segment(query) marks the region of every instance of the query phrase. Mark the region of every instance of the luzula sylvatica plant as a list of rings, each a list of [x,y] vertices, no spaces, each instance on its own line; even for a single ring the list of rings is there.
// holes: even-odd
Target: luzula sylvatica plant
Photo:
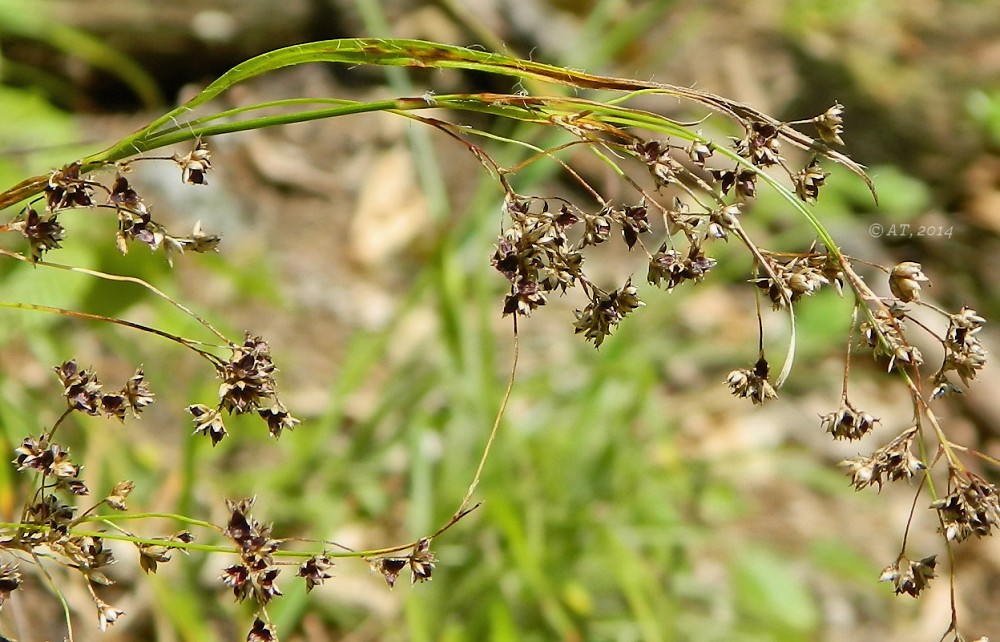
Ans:
[[[735,365],[724,382],[732,394],[759,405],[777,398],[794,365],[796,309],[825,287],[855,302],[846,351],[842,393],[818,423],[833,439],[862,440],[879,421],[899,427],[898,436],[866,455],[841,463],[858,491],[908,482],[916,496],[913,510],[935,510],[944,551],[971,537],[991,536],[1000,518],[997,488],[969,469],[971,458],[997,462],[952,442],[933,402],[973,383],[987,358],[977,336],[986,321],[971,307],[946,311],[920,299],[929,279],[919,262],[880,266],[844,254],[817,214],[830,163],[847,167],[876,194],[864,170],[841,152],[845,106],[833,102],[827,111],[792,122],[781,122],[744,104],[701,91],[652,82],[598,76],[486,52],[421,41],[352,39],[311,43],[274,51],[238,65],[184,104],[108,148],[0,193],[0,204],[10,212],[2,258],[114,280],[139,280],[56,263],[60,247],[73,242],[60,222],[84,211],[117,219],[116,247],[125,254],[137,243],[165,253],[168,261],[191,260],[191,253],[220,251],[220,238],[211,232],[210,213],[188,234],[173,233],[127,178],[136,163],[172,163],[183,182],[198,186],[211,182],[213,137],[313,120],[382,112],[433,128],[469,154],[497,182],[501,230],[492,256],[483,258],[510,286],[496,313],[512,318],[516,345],[517,319],[535,313],[551,299],[578,288],[586,300],[572,322],[573,331],[597,347],[642,305],[636,275],[611,288],[587,276],[592,247],[618,244],[648,283],[667,292],[712,283],[713,246],[724,242],[744,248],[753,266],[745,278],[759,305],[745,312],[759,327],[756,362]],[[70,359],[53,367],[67,407],[58,420],[39,434],[26,435],[14,454],[13,466],[33,480],[17,522],[0,525],[0,602],[19,587],[23,573],[46,574],[46,565],[61,564],[76,569],[92,595],[102,629],[124,614],[101,598],[102,570],[115,560],[104,544],[109,539],[133,543],[144,571],[153,572],[177,550],[226,551],[234,559],[219,579],[240,600],[252,600],[258,611],[247,640],[278,639],[266,606],[278,596],[281,572],[301,578],[309,589],[326,582],[335,558],[361,557],[392,586],[405,571],[415,583],[431,579],[435,565],[432,543],[475,507],[475,491],[498,429],[510,386],[492,427],[483,426],[485,444],[477,471],[449,521],[405,544],[358,552],[334,543],[284,539],[250,515],[254,500],[228,501],[228,524],[209,524],[194,516],[172,515],[192,527],[171,537],[149,538],[122,527],[132,482],[122,480],[111,488],[90,489],[59,437],[74,425],[66,419],[75,412],[133,422],[155,398],[140,367],[121,388],[109,391],[94,373]],[[149,283],[141,282],[151,296],[164,298],[205,327],[218,341],[213,345],[119,318],[4,299],[0,305],[114,324],[167,339],[205,359],[221,381],[217,400],[198,399],[187,408],[196,433],[217,443],[228,435],[226,420],[230,415],[257,414],[275,438],[300,424],[279,398],[268,341],[252,333],[230,338]],[[532,91],[405,96],[368,103],[327,97],[296,97],[214,111],[209,103],[236,84],[280,68],[308,63],[454,68],[504,76]],[[860,355],[879,361],[911,395],[911,417],[878,417],[878,409],[857,407],[850,396],[850,363]],[[804,226],[814,240],[805,247],[770,247],[744,226],[759,190],[773,190],[788,209],[789,224]],[[904,534],[898,555],[880,575],[900,592],[917,597],[936,577],[936,553],[910,550]],[[554,163],[577,188],[578,198],[522,194],[515,187],[517,173],[534,163]],[[559,133],[558,141],[545,147],[460,123],[463,111],[518,121]],[[613,200],[572,165],[570,150],[593,155],[613,173],[627,200]],[[788,317],[788,346],[777,369],[763,348],[767,306]],[[681,123],[656,111],[681,102],[704,117],[695,124]],[[490,150],[501,145],[522,146],[526,156],[516,166],[501,166]],[[910,338],[913,331],[930,334],[941,353],[925,357]],[[915,321],[910,313],[920,307],[937,315],[939,322]],[[953,591],[952,618],[945,636],[960,639]],[[732,138],[701,133],[727,127],[739,134]]]

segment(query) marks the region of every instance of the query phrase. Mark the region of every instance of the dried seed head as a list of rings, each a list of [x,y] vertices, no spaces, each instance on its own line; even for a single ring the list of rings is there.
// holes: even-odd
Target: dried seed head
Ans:
[[[935,578],[936,556],[930,556],[917,561],[911,561],[901,554],[896,562],[883,570],[880,576],[880,581],[893,582],[896,595],[904,593],[916,598],[922,590],[928,586],[929,580]]]
[[[143,544],[138,546],[140,555],[139,562],[143,572],[147,574],[154,573],[158,570],[158,564],[167,562],[171,559],[170,554],[171,550],[168,546],[148,544]]]
[[[136,419],[140,418],[141,413],[145,407],[152,404],[155,396],[150,390],[144,379],[144,369],[141,367],[136,370],[134,375],[128,380],[122,389],[121,394],[125,399],[127,407]]]
[[[11,593],[19,588],[21,584],[21,576],[17,563],[5,563],[0,566],[0,608],[4,603]]]
[[[218,444],[228,433],[224,425],[223,419],[220,411],[201,404],[195,404],[188,406],[187,410],[193,417],[195,428],[194,434],[202,434],[207,435],[212,439],[213,446]]]
[[[585,214],[583,219],[585,227],[584,235],[580,243],[581,248],[591,245],[597,245],[605,242],[610,238],[611,226],[611,210],[607,209],[595,215]]]
[[[311,557],[299,567],[298,576],[305,578],[307,592],[310,592],[315,586],[323,584],[326,580],[333,577],[327,570],[333,567],[333,563],[329,558],[324,555],[320,555]]]
[[[247,332],[242,345],[232,347],[232,354],[228,362],[221,368],[220,375],[223,380],[219,390],[220,406],[231,414],[244,414],[258,409],[265,398],[273,398],[275,390],[273,375],[275,367],[271,359],[268,342]]]
[[[255,580],[257,590],[256,592],[258,600],[261,604],[266,604],[276,597],[283,595],[275,583],[276,578],[280,573],[280,569],[272,567],[257,574]]]
[[[97,415],[101,406],[100,393],[102,385],[94,373],[84,369],[79,369],[74,359],[53,368],[64,388],[63,394],[70,409],[93,415]]]
[[[134,482],[127,480],[116,483],[110,495],[104,499],[105,503],[115,510],[123,511],[127,511],[125,500],[134,488]]]
[[[37,439],[29,436],[23,439],[21,446],[15,449],[17,456],[13,462],[17,467],[18,471],[32,469],[45,475],[61,480],[76,479],[79,475],[81,467],[71,462],[68,450],[64,450],[59,444],[51,443],[45,435]]]
[[[686,151],[691,161],[700,167],[704,167],[705,162],[713,153],[713,147],[711,142],[696,140],[691,142]]]
[[[221,578],[224,585],[232,589],[236,600],[240,603],[252,594],[253,586],[250,580],[250,569],[242,564],[236,564],[224,569]]]
[[[858,440],[870,432],[879,420],[868,413],[857,410],[847,401],[837,410],[821,417],[821,425],[828,432],[832,434],[834,439]]]
[[[822,187],[830,173],[821,171],[818,159],[814,159],[810,164],[792,177],[796,192],[800,200],[809,203],[815,202],[818,197],[820,187]]]
[[[273,642],[277,639],[273,630],[272,626],[266,623],[261,618],[256,617],[251,629],[246,638],[246,642]]]
[[[845,145],[840,135],[843,131],[843,120],[842,116],[844,111],[844,106],[837,102],[823,114],[812,120],[822,140],[829,144]]]
[[[576,310],[575,332],[584,334],[585,339],[594,343],[595,347],[599,347],[607,337],[626,315],[645,304],[637,297],[637,290],[629,279],[621,289],[606,293],[595,289],[590,302],[583,310]]]
[[[777,397],[777,393],[767,379],[768,375],[768,363],[762,356],[758,361],[753,370],[745,369],[740,369],[730,372],[727,378],[726,383],[730,388],[732,394],[737,397],[750,399],[754,405],[759,405],[770,399]]]
[[[668,291],[687,280],[699,282],[704,278],[705,274],[717,264],[716,260],[706,256],[700,246],[696,244],[692,244],[686,257],[675,250],[668,250],[665,242],[656,254],[651,257],[647,274],[647,281],[655,286],[662,286]]]
[[[1000,527],[1000,500],[996,487],[973,473],[959,471],[951,468],[949,478],[949,486],[952,492],[932,503],[931,507],[938,511],[942,524],[942,529],[948,540],[960,542],[972,535],[980,538],[991,535],[994,528]]]
[[[942,379],[944,372],[955,370],[967,387],[975,379],[978,373],[985,365],[987,361],[987,353],[980,343],[978,335],[985,322],[975,311],[964,306],[961,311],[949,316],[949,327],[945,335],[945,360],[939,374]]]
[[[735,141],[735,149],[737,154],[759,167],[767,167],[775,165],[781,161],[779,131],[777,127],[771,124],[756,121],[751,123],[749,130],[743,139]]]
[[[184,248],[199,253],[218,251],[218,246],[221,241],[221,235],[206,234],[202,229],[202,225],[200,220],[195,222],[190,238],[180,239]]]
[[[271,437],[279,438],[283,430],[293,430],[301,422],[290,414],[282,403],[276,402],[266,409],[258,409],[259,416],[265,420],[268,426]]]
[[[114,624],[121,616],[125,615],[125,611],[117,609],[95,597],[95,603],[97,607],[99,620],[99,627],[101,631],[106,631],[108,627]]]
[[[722,207],[709,213],[709,222],[705,236],[706,239],[711,238],[724,240],[728,240],[728,233],[739,226],[739,221],[738,217],[742,214],[743,205],[738,203]]]
[[[379,558],[373,558],[368,560],[371,572],[382,574],[390,589],[393,588],[400,572],[407,566],[409,557],[381,557]]]
[[[863,321],[859,327],[862,341],[872,349],[875,356],[889,356],[888,370],[892,370],[898,361],[906,365],[919,365],[923,362],[922,355],[917,348],[908,344],[903,335],[906,327],[902,318],[905,313],[905,308],[893,306],[887,311],[880,308],[873,312],[874,323],[870,321]]]
[[[41,260],[44,253],[50,250],[61,248],[60,242],[63,238],[65,230],[58,221],[56,214],[47,214],[43,216],[31,207],[27,207],[21,214],[18,220],[9,225],[11,230],[20,231],[28,241],[32,260],[36,262]]]
[[[198,184],[207,185],[207,180],[206,175],[207,171],[211,169],[210,154],[206,141],[199,140],[196,144],[195,149],[182,157],[178,154],[174,154],[173,159],[182,170],[182,182],[190,184]]]
[[[39,501],[28,507],[29,523],[43,524],[48,526],[57,532],[64,533],[68,525],[74,518],[77,508],[63,502],[53,494],[49,494]]]
[[[912,442],[918,432],[916,425],[903,432],[890,443],[875,451],[871,456],[841,461],[839,466],[847,468],[856,490],[860,490],[868,486],[878,485],[880,491],[886,479],[893,481],[912,478],[916,474],[926,468],[922,461],[913,455],[911,451]]]
[[[159,223],[153,220],[150,211],[137,212],[125,209],[118,209],[119,229],[116,235],[116,246],[120,253],[127,254],[129,241],[136,240],[146,245],[152,250],[158,249],[164,241],[166,235]]]
[[[80,207],[87,207],[93,205],[92,196],[93,188],[88,181],[80,177],[81,163],[78,161],[52,173],[49,178],[45,190],[47,211],[52,212],[65,208]]]
[[[718,184],[721,191],[724,195],[729,195],[728,194],[735,184],[737,179],[737,172],[733,170],[724,170],[714,168],[709,169],[709,173]]]
[[[624,239],[630,251],[637,241],[640,234],[649,232],[650,228],[647,207],[643,202],[636,206],[626,206],[621,212],[615,211],[614,213],[615,217],[621,224]]]
[[[421,538],[415,545],[409,559],[409,564],[411,572],[411,583],[423,582],[431,580],[436,558],[430,550],[430,540],[426,538]]]
[[[922,266],[916,262],[909,261],[900,263],[893,267],[889,279],[890,290],[894,296],[904,303],[920,300],[921,283],[927,283],[930,287],[930,281],[922,271]]]
[[[108,203],[120,210],[124,209],[136,214],[140,215],[148,213],[148,208],[138,194],[130,185],[127,179],[120,172],[116,177],[110,194],[108,198]]]

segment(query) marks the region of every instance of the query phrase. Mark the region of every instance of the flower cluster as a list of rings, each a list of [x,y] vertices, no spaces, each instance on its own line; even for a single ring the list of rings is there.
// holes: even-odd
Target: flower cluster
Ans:
[[[975,379],[978,372],[985,366],[987,359],[987,353],[980,343],[978,335],[985,323],[985,319],[977,314],[975,310],[964,306],[958,313],[949,316],[949,326],[945,334],[944,344],[945,350],[945,358],[938,377],[943,378],[945,372],[955,371],[966,386],[970,385],[971,381]]]
[[[191,184],[207,184],[206,173],[211,169],[210,154],[206,143],[199,140],[194,150],[183,156],[176,154],[168,159],[148,158],[137,159],[120,165],[110,188],[82,174],[84,168],[81,162],[75,162],[51,173],[45,186],[45,213],[40,213],[30,204],[7,226],[8,230],[20,232],[28,241],[31,261],[41,261],[45,253],[60,248],[65,236],[65,229],[58,219],[62,211],[79,208],[111,209],[117,214],[118,222],[115,243],[121,253],[126,255],[130,241],[138,241],[153,250],[162,248],[171,264],[174,255],[190,250],[196,252],[216,251],[221,237],[204,233],[199,222],[189,236],[172,236],[162,224],[153,219],[151,209],[124,176],[133,163],[143,160],[171,160],[181,168],[183,182]],[[103,199],[98,196],[101,191],[108,196]]]
[[[848,469],[853,485],[859,490],[867,486],[878,485],[880,490],[885,480],[896,481],[902,479],[908,479],[926,468],[922,461],[911,452],[912,443],[918,431],[917,427],[913,426],[902,433],[893,440],[870,455],[842,461],[840,465]]]
[[[810,252],[804,255],[795,257],[785,262],[772,261],[769,265],[774,276],[761,277],[754,280],[758,288],[765,291],[775,310],[781,309],[789,303],[797,303],[802,297],[814,294],[823,286],[832,285],[840,292],[843,284],[842,270],[832,262],[827,255]]]
[[[33,208],[29,206],[21,214],[15,222],[10,225],[10,229],[20,231],[28,241],[32,260],[37,262],[41,260],[45,252],[62,247],[60,243],[63,239],[65,230],[59,222],[56,214],[52,213],[40,214]]]
[[[686,281],[700,282],[711,269],[717,264],[716,260],[706,256],[700,246],[696,244],[691,245],[685,256],[675,250],[669,249],[665,242],[650,259],[647,274],[647,282],[670,291],[677,286]]]
[[[292,430],[300,423],[277,398],[273,376],[276,369],[271,358],[269,344],[260,337],[246,332],[243,344],[233,346],[230,358],[218,367],[217,373],[223,381],[219,389],[219,404],[215,409],[200,403],[188,406],[188,411],[193,417],[196,434],[204,434],[210,437],[214,445],[218,443],[228,434],[222,416],[222,412],[239,415],[255,411],[267,423],[270,434],[279,438],[283,430]]]
[[[32,528],[16,529],[16,534],[3,540],[3,548],[32,552],[41,546],[47,550],[47,557],[82,574],[88,585],[98,614],[100,628],[104,630],[125,613],[97,597],[92,585],[108,585],[113,583],[104,570],[116,562],[111,550],[105,547],[104,538],[91,534],[76,534],[73,529],[85,516],[102,504],[123,511],[127,509],[125,502],[135,485],[130,481],[118,481],[108,495],[78,517],[78,507],[63,497],[89,495],[90,489],[79,477],[83,467],[71,461],[69,450],[52,440],[58,423],[53,428],[37,437],[27,436],[16,449],[14,463],[18,472],[32,472],[38,475],[38,490],[23,510],[22,523]],[[154,397],[146,385],[140,368],[118,394],[102,394],[100,382],[94,373],[78,368],[75,361],[68,361],[54,368],[64,388],[64,396],[69,407],[64,417],[73,411],[93,415],[101,414],[123,420],[128,408],[136,418]],[[15,566],[4,565],[0,570],[0,605],[10,592],[20,587],[20,577]]]
[[[564,204],[557,213],[550,213],[547,202],[543,202],[540,211],[532,212],[532,201],[511,197],[504,204],[512,223],[500,236],[490,263],[511,282],[511,291],[504,301],[503,314],[529,315],[532,311],[546,303],[546,293],[558,290],[564,292],[575,285],[582,274],[583,256],[577,247],[568,239],[567,231],[585,218],[587,230],[581,245],[599,243],[606,239],[610,228],[606,218],[599,215],[587,216]]]
[[[5,563],[0,566],[0,608],[4,603],[11,593],[19,588],[22,582],[22,578],[19,570],[19,566],[15,563]]]
[[[280,546],[279,541],[270,538],[271,526],[257,522],[249,513],[255,502],[254,498],[237,501],[227,500],[227,508],[231,514],[224,534],[235,542],[240,556],[239,563],[225,568],[221,577],[224,584],[232,589],[237,601],[243,601],[252,595],[258,604],[265,605],[273,598],[282,594],[274,582],[281,571],[273,563],[273,554]]]
[[[891,293],[903,303],[920,301],[921,283],[930,285],[930,279],[923,273],[921,264],[911,261],[907,261],[895,265],[892,269],[889,276],[889,284]]]
[[[114,393],[102,393],[102,384],[94,373],[88,370],[79,368],[75,360],[71,360],[53,368],[64,388],[63,394],[70,409],[92,415],[103,414],[123,422],[129,411],[135,418],[139,418],[144,408],[153,403],[154,396],[145,381],[143,369],[139,368],[120,390]]]
[[[885,356],[889,358],[888,369],[892,370],[897,364],[918,366],[923,363],[923,357],[919,350],[907,342],[904,335],[906,328],[903,320],[906,314],[906,308],[894,306],[886,309],[878,308],[872,312],[873,320],[867,320],[861,323],[860,328],[861,337],[865,344],[871,349],[876,357]]]
[[[879,421],[879,419],[866,412],[860,411],[845,400],[839,409],[821,417],[821,425],[827,432],[831,433],[834,439],[859,440],[870,432]]]
[[[593,342],[595,347],[599,347],[604,340],[627,314],[644,305],[638,298],[636,289],[629,279],[622,288],[606,293],[597,289],[592,293],[589,304],[582,310],[576,310],[575,333],[582,333],[587,340]]]
[[[950,472],[949,485],[951,493],[932,503],[931,507],[937,510],[941,520],[943,532],[948,540],[960,542],[972,535],[979,537],[989,536],[994,528],[1000,527],[1000,498],[996,487],[973,473],[952,468]]]
[[[17,467],[18,472],[33,470],[55,480],[56,487],[66,490],[75,495],[88,495],[89,491],[86,485],[78,479],[81,469],[79,465],[72,463],[68,451],[63,449],[61,445],[51,442],[46,434],[37,438],[29,436],[23,439],[21,445],[15,449],[16,457],[13,462]]]
[[[730,372],[725,382],[730,388],[731,392],[734,396],[742,398],[749,398],[754,405],[760,405],[770,399],[777,397],[777,393],[768,380],[769,366],[763,356],[757,362],[752,370],[743,368]]]
[[[430,550],[431,539],[421,538],[414,546],[408,555],[402,556],[390,556],[369,558],[368,561],[372,572],[381,574],[390,588],[394,587],[400,573],[408,567],[411,573],[411,583],[423,582],[431,580],[436,558]]]
[[[907,559],[904,555],[900,555],[896,562],[883,570],[880,577],[880,581],[892,582],[896,595],[905,593],[916,598],[922,590],[928,586],[929,580],[935,578],[936,556],[932,555],[916,561]]]

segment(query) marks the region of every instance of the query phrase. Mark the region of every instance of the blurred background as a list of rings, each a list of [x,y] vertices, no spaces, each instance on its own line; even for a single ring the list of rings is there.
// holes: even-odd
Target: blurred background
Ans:
[[[852,399],[886,425],[860,444],[831,443],[817,417],[837,408],[851,304],[826,291],[799,306],[799,361],[779,400],[760,408],[731,398],[723,382],[729,371],[756,361],[756,324],[748,261],[736,246],[712,246],[720,265],[703,284],[666,294],[642,283],[645,306],[597,351],[570,330],[579,298],[556,299],[521,325],[521,362],[511,404],[476,496],[484,504],[433,544],[439,560],[432,583],[389,589],[358,560],[338,562],[332,580],[308,595],[289,569],[277,581],[285,595],[268,608],[283,640],[637,640],[937,640],[949,624],[948,563],[924,497],[918,503],[907,550],[912,558],[938,553],[940,577],[919,600],[894,596],[878,573],[897,558],[915,488],[900,484],[856,494],[835,463],[882,445],[912,421],[908,398],[864,356],[853,361]],[[62,217],[68,241],[45,259],[145,278],[238,338],[247,329],[271,342],[284,401],[304,424],[275,443],[257,422],[229,420],[231,436],[215,448],[192,432],[186,405],[214,402],[218,384],[202,361],[173,345],[113,327],[22,311],[0,310],[0,433],[6,453],[56,419],[64,406],[51,366],[74,357],[115,388],[142,363],[157,400],[140,422],[81,421],[61,434],[96,496],[122,478],[136,481],[132,510],[174,512],[225,523],[224,499],[257,495],[255,515],[282,536],[333,540],[358,549],[411,541],[447,521],[469,485],[503,392],[512,354],[511,323],[500,315],[507,284],[488,264],[500,225],[500,190],[465,149],[403,120],[382,114],[309,123],[212,140],[214,170],[206,188],[184,186],[170,163],[141,163],[130,178],[164,224],[181,235],[197,222],[224,237],[219,255],[185,255],[170,269],[160,254],[115,251],[115,219],[88,212]],[[869,169],[880,193],[877,207],[860,180],[835,167],[819,202],[819,214],[848,253],[878,263],[919,260],[934,283],[926,298],[950,311],[969,304],[990,320],[1000,319],[1000,38],[1000,8],[994,0],[784,0],[769,2],[671,0],[280,0],[0,0],[0,180],[5,187],[106,146],[192,94],[233,65],[263,51],[311,40],[366,35],[429,39],[490,49],[592,72],[668,82],[722,94],[785,120],[811,118],[838,101],[845,106],[846,151]],[[74,610],[76,640],[232,640],[244,637],[253,615],[217,581],[226,556],[180,555],[146,578],[126,546],[103,598],[129,613],[102,635],[82,583],[53,569]],[[262,77],[227,94],[230,106],[293,96],[380,97],[461,91],[519,91],[511,81],[469,73],[306,66]],[[0,261],[0,298],[118,316],[202,339],[194,322],[138,287]],[[1000,635],[1000,545],[986,539],[956,549],[957,597],[965,635]],[[939,409],[953,441],[1000,457],[996,369],[988,366],[979,385]],[[22,640],[62,639],[60,604],[30,575],[0,615],[0,633]],[[763,194],[749,218],[769,249],[801,252],[811,236],[778,200]],[[641,257],[605,252],[599,275],[613,286],[646,270]],[[519,175],[521,192],[544,195],[567,189],[553,167]],[[0,468],[0,513],[7,520],[20,510],[23,480]],[[871,224],[927,226],[947,235],[872,235]],[[775,365],[787,330],[774,313],[766,317]],[[152,521],[131,526],[145,535],[170,535],[177,525]],[[497,145],[490,153],[512,166],[524,153]],[[705,115],[673,103],[660,106],[692,121]],[[516,124],[497,122],[500,136],[529,135]],[[928,364],[941,357],[928,343]]]

